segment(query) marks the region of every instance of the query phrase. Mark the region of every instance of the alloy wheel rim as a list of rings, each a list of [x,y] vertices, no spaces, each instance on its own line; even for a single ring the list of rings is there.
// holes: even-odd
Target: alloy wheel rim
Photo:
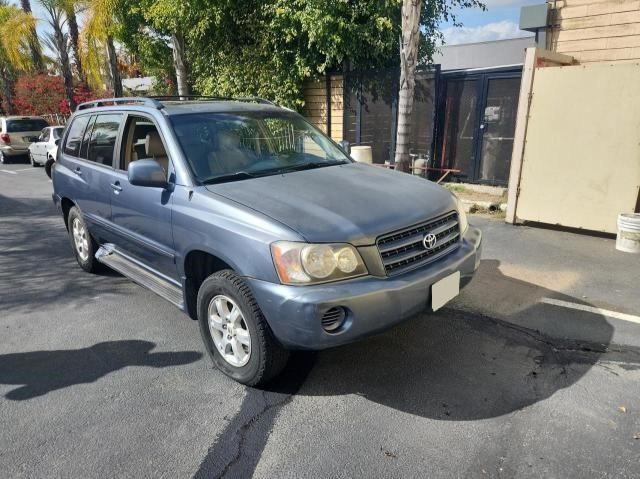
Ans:
[[[245,320],[241,310],[232,299],[224,295],[217,295],[210,301],[208,309],[208,324],[211,337],[216,348],[224,360],[231,365],[235,367],[241,367],[247,364],[251,355],[251,337]]]
[[[86,229],[84,225],[78,218],[74,218],[72,225],[72,231],[75,247],[78,255],[82,261],[86,261],[89,256],[89,247],[87,234]]]

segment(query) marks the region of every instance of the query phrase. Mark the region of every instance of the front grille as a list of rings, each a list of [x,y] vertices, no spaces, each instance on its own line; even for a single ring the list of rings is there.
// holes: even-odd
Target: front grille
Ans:
[[[424,265],[453,252],[459,245],[460,237],[457,212],[452,212],[442,217],[380,237],[377,242],[378,248],[387,276],[399,274]],[[434,234],[437,240],[434,247],[430,249],[425,248],[423,240],[427,234]]]

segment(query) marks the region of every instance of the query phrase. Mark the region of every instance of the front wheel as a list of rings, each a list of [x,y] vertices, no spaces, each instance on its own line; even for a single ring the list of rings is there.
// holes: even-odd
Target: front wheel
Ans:
[[[288,352],[277,343],[264,317],[249,288],[240,277],[230,270],[223,270],[208,277],[202,284],[198,292],[197,307],[200,330],[205,346],[215,366],[225,374],[238,382],[251,386],[256,386],[264,384],[281,372],[288,360]]]
[[[29,152],[29,159],[31,166],[36,167],[40,165],[36,163],[31,152]]]

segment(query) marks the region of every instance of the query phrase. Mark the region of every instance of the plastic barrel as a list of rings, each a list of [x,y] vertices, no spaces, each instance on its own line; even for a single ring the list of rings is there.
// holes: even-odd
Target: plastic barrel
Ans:
[[[355,161],[363,163],[372,164],[372,153],[371,146],[352,146],[350,155]]]
[[[634,213],[629,214],[619,214],[617,222],[618,229],[616,243],[616,249],[620,251],[632,253],[640,253],[640,214]]]

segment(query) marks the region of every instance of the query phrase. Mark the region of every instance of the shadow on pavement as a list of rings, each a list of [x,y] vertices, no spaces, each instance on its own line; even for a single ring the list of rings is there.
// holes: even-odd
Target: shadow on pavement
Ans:
[[[279,411],[291,400],[291,394],[302,396],[327,396],[358,395],[390,408],[425,418],[448,421],[482,420],[508,414],[532,405],[575,383],[596,363],[602,354],[616,354],[607,351],[614,330],[604,317],[581,312],[579,320],[588,322],[593,340],[588,342],[548,337],[534,330],[506,321],[468,312],[447,309],[437,313],[425,313],[383,334],[361,342],[313,354],[298,353],[291,358],[287,375],[294,371],[295,383],[288,382],[287,376],[263,391],[248,388],[241,409],[209,451],[195,477],[251,476],[257,465]],[[487,303],[503,296],[510,309],[503,309],[518,319],[518,324],[538,325],[541,318],[550,321],[573,321],[568,312],[539,302],[544,296],[585,304],[581,301],[502,274],[497,261],[484,261],[475,281],[493,289],[485,295]],[[637,362],[640,353],[635,351]]]
[[[51,200],[39,198],[27,198],[13,199],[0,195],[0,232],[0,310],[6,312],[17,309],[27,312],[36,311],[57,303],[69,303],[75,301],[89,302],[94,297],[110,293],[117,294],[127,294],[126,290],[130,282],[106,267],[99,275],[85,273],[80,269],[73,255],[68,236],[62,217],[56,210]]]
[[[142,366],[160,368],[183,365],[197,361],[202,357],[201,353],[192,351],[151,353],[155,343],[139,340],[123,340],[99,343],[87,348],[70,350],[35,351],[0,355],[0,384],[17,385],[21,386],[5,394],[6,399],[19,401],[31,399],[56,390],[80,384],[93,382],[108,374],[129,366]]]

